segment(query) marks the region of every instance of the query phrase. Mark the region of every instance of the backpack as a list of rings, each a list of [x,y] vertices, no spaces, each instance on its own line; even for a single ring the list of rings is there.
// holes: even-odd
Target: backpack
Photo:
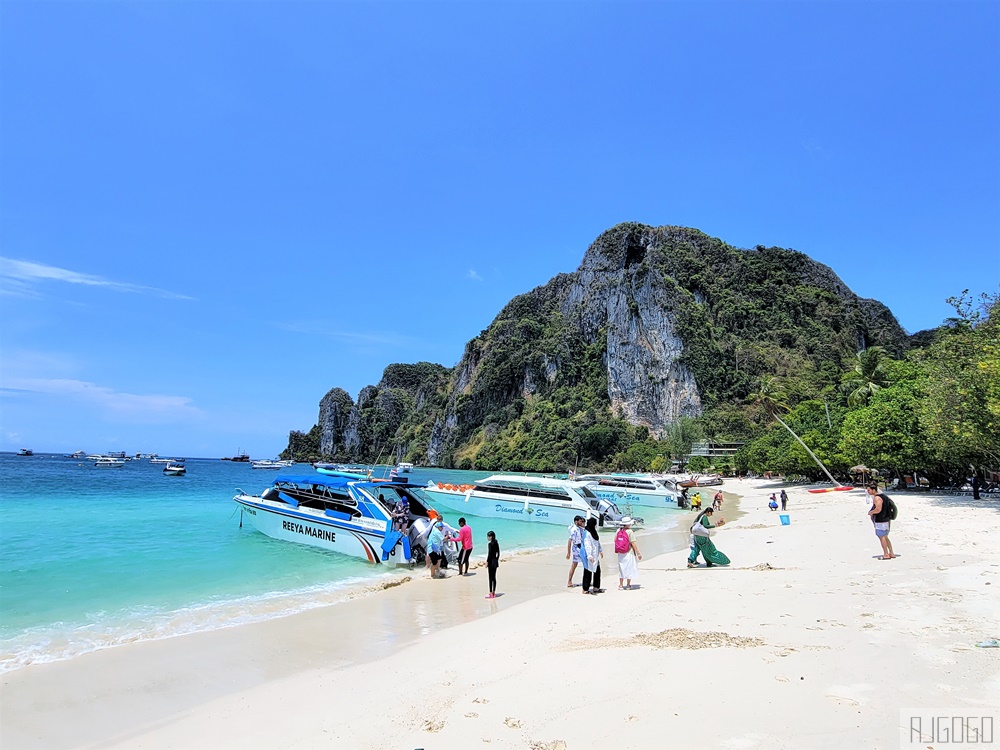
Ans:
[[[896,520],[898,511],[897,507],[893,500],[886,495],[883,495],[884,513],[888,516],[889,520]]]
[[[625,554],[623,553],[628,553],[631,547],[631,543],[629,539],[627,530],[624,528],[620,528],[616,535],[614,548],[616,553]]]

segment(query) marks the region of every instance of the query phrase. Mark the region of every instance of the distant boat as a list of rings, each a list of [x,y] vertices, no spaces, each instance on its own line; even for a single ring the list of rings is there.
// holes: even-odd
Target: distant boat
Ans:
[[[169,464],[172,459],[167,458],[151,457],[149,460],[151,464]]]
[[[186,474],[186,467],[183,461],[172,461],[167,463],[163,470],[163,474],[167,476],[181,476]]]
[[[396,466],[396,471],[401,474],[409,473],[414,467],[413,463],[407,462],[399,462]]]
[[[265,469],[278,470],[285,467],[284,462],[277,460],[263,459],[261,460],[255,460],[250,462],[253,469]]]
[[[82,450],[79,450],[69,455],[70,458],[78,459],[86,457],[86,452]]]
[[[224,457],[220,460],[224,460],[236,462],[250,463],[250,455],[245,453],[241,452],[235,456],[231,457]]]
[[[24,448],[23,448],[18,451],[17,455],[20,456],[32,456],[33,454],[33,450]]]
[[[124,466],[124,460],[108,457],[102,457],[94,463],[94,466],[98,468],[120,468]]]

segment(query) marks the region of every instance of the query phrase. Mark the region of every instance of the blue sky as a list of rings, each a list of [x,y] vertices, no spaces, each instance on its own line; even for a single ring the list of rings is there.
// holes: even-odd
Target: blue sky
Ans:
[[[247,449],[255,458],[273,456],[284,447],[289,429],[309,429],[323,393],[339,385],[354,396],[391,362],[458,362],[465,342],[486,327],[510,298],[577,268],[589,243],[603,230],[621,221],[692,226],[736,246],[774,245],[795,248],[832,267],[856,293],[885,302],[909,332],[937,325],[952,312],[944,300],[965,288],[995,293],[1000,276],[1000,4],[993,2],[649,2],[641,3],[35,2],[6,0],[0,14],[0,450],[125,450],[213,457]]]

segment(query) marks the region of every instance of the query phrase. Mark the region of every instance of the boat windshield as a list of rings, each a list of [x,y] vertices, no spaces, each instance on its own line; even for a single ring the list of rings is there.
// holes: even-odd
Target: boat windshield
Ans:
[[[514,496],[524,498],[535,498],[564,503],[573,502],[566,487],[554,485],[546,485],[523,481],[503,479],[488,479],[476,482],[475,489],[481,491],[497,494]]]

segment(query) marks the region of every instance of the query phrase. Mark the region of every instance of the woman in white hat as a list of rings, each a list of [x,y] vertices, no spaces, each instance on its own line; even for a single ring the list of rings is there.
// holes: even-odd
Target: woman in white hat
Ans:
[[[643,559],[636,544],[634,533],[631,528],[635,521],[629,516],[624,516],[621,521],[621,527],[616,534],[615,543],[615,549],[618,558],[619,576],[619,590],[629,590],[632,586],[632,579],[637,579],[638,574],[637,560]]]

